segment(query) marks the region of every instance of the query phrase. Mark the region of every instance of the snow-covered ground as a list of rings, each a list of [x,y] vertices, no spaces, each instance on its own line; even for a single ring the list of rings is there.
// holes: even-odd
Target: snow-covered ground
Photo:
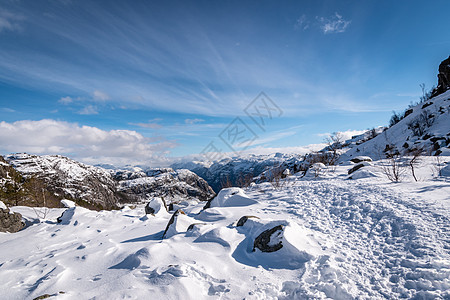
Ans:
[[[162,238],[172,214],[158,208],[159,202],[154,202],[155,213],[146,215],[142,206],[114,211],[97,212],[78,207],[69,208],[59,224],[55,221],[65,209],[50,209],[44,219],[38,219],[35,209],[24,207],[12,207],[13,211],[21,213],[32,225],[16,234],[0,233],[0,286],[2,299],[31,299],[47,293],[57,299],[297,299],[319,298],[350,299],[411,298],[426,299],[450,297],[450,177],[436,178],[435,157],[424,157],[417,169],[418,182],[414,181],[406,168],[402,183],[392,183],[387,180],[379,166],[380,162],[373,162],[350,175],[353,179],[348,179],[347,171],[355,164],[347,162],[335,167],[308,173],[304,178],[299,174],[288,177],[285,181],[254,185],[244,190],[234,188],[223,190],[210,204],[210,208],[203,209],[204,203],[180,203],[185,214],[180,213]],[[274,247],[281,242],[282,248],[273,252],[261,252],[254,242],[261,233],[272,228],[282,228],[270,236],[269,246]],[[251,216],[241,227],[236,222],[243,216]],[[41,218],[45,209],[39,207]]]

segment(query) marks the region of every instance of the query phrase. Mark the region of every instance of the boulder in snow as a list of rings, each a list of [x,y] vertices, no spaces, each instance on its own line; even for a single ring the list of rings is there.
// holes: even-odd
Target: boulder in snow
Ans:
[[[22,229],[25,225],[22,221],[22,215],[18,213],[12,213],[8,208],[4,209],[5,208],[0,208],[0,232],[7,232],[14,233]],[[3,203],[2,201],[1,203],[5,207],[6,207]]]
[[[258,217],[254,216],[244,216],[240,218],[237,223],[236,226],[237,227],[243,226],[247,221],[250,218],[254,218],[259,219]]]
[[[350,169],[349,168],[348,173],[349,175],[360,169],[365,166],[370,166],[371,164],[369,162],[365,161],[362,162],[356,165]]]
[[[368,156],[358,156],[356,157],[351,159],[350,161],[355,163],[366,162],[370,162],[373,160]]]
[[[190,225],[196,221],[189,217],[188,217],[183,210],[179,209],[175,211],[168,223],[164,232],[162,238],[168,238],[182,232],[186,232]]]
[[[167,212],[168,210],[167,206],[163,198],[157,197],[155,197],[147,203],[145,207],[145,213],[148,214],[156,215],[162,212]]]
[[[278,225],[270,229],[264,231],[256,238],[254,242],[253,251],[257,250],[256,248],[263,252],[274,252],[279,250],[283,247],[282,240],[283,235],[284,227],[283,225]]]

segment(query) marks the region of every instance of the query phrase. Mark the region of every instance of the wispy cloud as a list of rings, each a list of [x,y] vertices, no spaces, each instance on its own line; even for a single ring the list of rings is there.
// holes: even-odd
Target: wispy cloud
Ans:
[[[0,144],[0,149],[3,153],[18,152],[26,152],[36,154],[62,154],[89,163],[111,163],[120,165],[127,164],[133,164],[162,165],[167,159],[163,157],[178,144],[162,137],[148,138],[135,131],[125,130],[114,130],[106,131],[95,127],[83,126],[73,123],[45,119],[38,121],[24,120],[11,123],[0,122],[0,140],[8,142]]]
[[[0,33],[3,31],[12,31],[19,30],[21,29],[20,22],[25,19],[22,15],[14,13],[11,12],[0,8]]]
[[[305,14],[304,14],[298,18],[294,26],[295,29],[298,30],[303,30],[303,31],[309,28],[310,26],[310,22]]]
[[[338,33],[342,33],[346,31],[347,27],[350,25],[351,21],[347,20],[344,19],[341,15],[336,12],[335,15],[327,18],[323,17],[316,17],[320,24],[320,26],[324,34]]]
[[[101,91],[97,90],[96,89],[93,93],[93,99],[99,101],[105,101],[110,99],[110,96],[107,94]]]
[[[163,127],[161,124],[156,123],[152,123],[148,122],[150,123],[131,123],[131,125],[136,125],[143,128],[155,129],[159,129]]]
[[[63,97],[58,100],[58,103],[64,104],[66,105],[71,103],[75,100],[72,97],[66,96],[67,97]]]
[[[93,115],[98,114],[98,110],[96,106],[90,105],[88,105],[79,111],[78,112],[79,114],[84,115]]]
[[[4,108],[0,108],[0,111],[9,113],[13,113],[17,111],[16,110],[6,107],[2,107]]]
[[[204,122],[204,121],[205,120],[196,118],[194,119],[185,119],[185,123],[188,124],[192,125],[193,124]]]

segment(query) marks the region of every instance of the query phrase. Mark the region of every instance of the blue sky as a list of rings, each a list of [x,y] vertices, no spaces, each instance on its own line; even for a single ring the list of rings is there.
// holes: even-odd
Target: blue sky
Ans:
[[[180,156],[199,153],[212,141],[225,151],[230,151],[219,136],[237,116],[258,136],[249,148],[281,148],[302,146],[322,142],[326,132],[360,130],[387,124],[392,110],[402,110],[412,101],[417,101],[421,94],[419,84],[424,82],[428,89],[436,84],[438,64],[450,54],[450,20],[447,13],[450,8],[449,1],[162,1],[41,1],[0,0],[0,133],[2,153],[25,151],[38,154],[64,154],[87,162],[134,163],[158,164],[165,157]],[[263,131],[243,111],[260,92],[264,92],[283,112],[268,121]]]

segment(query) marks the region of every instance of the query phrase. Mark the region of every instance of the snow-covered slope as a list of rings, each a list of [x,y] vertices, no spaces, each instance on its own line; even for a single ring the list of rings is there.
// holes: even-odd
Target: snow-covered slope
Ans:
[[[419,104],[412,108],[410,114],[394,125],[372,139],[357,146],[352,148],[341,156],[341,161],[347,160],[351,157],[363,155],[372,157],[374,159],[384,158],[384,150],[388,144],[401,153],[407,155],[416,149],[423,149],[425,155],[437,155],[450,156],[450,90],[444,93]]]
[[[203,209],[204,203],[185,205],[176,217],[166,213],[145,216],[143,205],[133,209],[125,208],[120,211],[91,211],[78,207],[69,209],[61,224],[55,222],[64,209],[51,209],[46,220],[37,220],[34,209],[14,206],[12,210],[21,213],[33,225],[15,234],[0,233],[0,288],[5,299],[31,299],[45,294],[54,295],[56,299],[218,299],[396,299],[400,298],[443,299],[450,297],[450,238],[449,234],[450,214],[450,183],[447,178],[434,179],[428,166],[433,164],[433,158],[425,158],[418,170],[422,181],[413,182],[410,175],[402,183],[392,184],[384,176],[377,161],[353,173],[371,172],[375,177],[350,180],[347,171],[355,164],[346,162],[335,168],[328,167],[316,176],[290,176],[278,187],[268,183],[256,184],[245,190],[234,188],[222,191],[211,208]],[[166,238],[162,239],[163,233],[167,230]]]

